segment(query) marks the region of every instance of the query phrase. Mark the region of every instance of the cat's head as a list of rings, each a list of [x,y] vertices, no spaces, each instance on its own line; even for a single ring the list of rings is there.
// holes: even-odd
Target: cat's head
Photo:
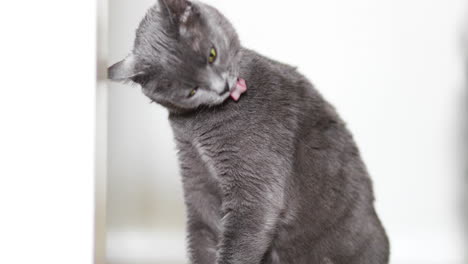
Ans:
[[[136,37],[133,50],[128,57],[109,68],[109,79],[117,81],[130,81],[140,84],[145,95],[154,101],[173,110],[191,110],[203,105],[211,106],[221,104],[229,97],[230,91],[235,87],[239,72],[239,54],[241,47],[237,34],[228,20],[216,9],[200,2],[184,0],[158,0],[157,4],[149,10],[136,32]]]

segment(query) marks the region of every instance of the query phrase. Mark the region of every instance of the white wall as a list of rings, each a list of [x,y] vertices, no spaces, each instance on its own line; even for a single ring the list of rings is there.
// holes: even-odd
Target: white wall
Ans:
[[[35,263],[60,264],[86,264],[92,262],[93,247],[94,177],[93,162],[95,126],[96,65],[95,0],[76,1],[71,5],[69,1],[53,0],[29,1],[0,1],[0,30],[2,37],[0,44],[0,74],[1,78],[0,93],[0,263],[16,264]]]
[[[287,1],[249,0],[223,1],[207,0],[229,17],[237,28],[244,45],[271,57],[297,66],[337,108],[354,134],[374,181],[378,211],[390,236],[392,244],[392,264],[447,263],[462,264],[464,251],[462,214],[468,207],[463,200],[467,178],[461,154],[462,121],[466,118],[467,88],[464,81],[462,44],[463,18],[466,3],[462,0],[411,0],[376,1],[370,0]],[[113,84],[109,93],[109,134],[108,253],[112,263],[127,263],[125,259],[152,259],[159,263],[175,262],[183,256],[183,205],[174,146],[165,110],[161,107],[149,104],[138,88]],[[140,0],[136,1],[114,0],[110,2],[110,62],[115,62],[125,56],[131,49],[135,29],[146,10],[155,0]]]

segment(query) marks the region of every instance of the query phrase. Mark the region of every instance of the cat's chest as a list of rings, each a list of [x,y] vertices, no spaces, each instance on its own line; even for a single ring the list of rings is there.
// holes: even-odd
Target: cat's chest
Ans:
[[[176,139],[180,143],[179,147],[181,151],[190,151],[193,162],[202,164],[211,178],[218,180],[223,173],[223,169],[229,161],[233,152],[234,147],[232,141],[236,140],[228,124],[224,121],[218,122],[211,120],[205,120],[196,119],[192,120],[177,120],[172,123]]]
[[[215,156],[216,154],[214,150],[208,146],[204,144],[199,140],[195,138],[195,139],[192,140],[191,144],[194,151],[198,158],[202,163],[202,164],[206,169],[208,173],[208,174],[212,179],[219,180],[220,171],[219,170],[219,166],[217,166],[217,162]]]

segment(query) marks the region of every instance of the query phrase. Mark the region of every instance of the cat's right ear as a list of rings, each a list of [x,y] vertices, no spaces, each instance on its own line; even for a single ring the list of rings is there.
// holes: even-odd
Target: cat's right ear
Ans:
[[[200,15],[200,11],[199,11],[198,7],[188,0],[159,0],[159,4],[162,10],[162,14],[166,17],[171,21],[173,25],[179,28],[179,30],[185,30],[189,28],[196,22]]]
[[[169,17],[176,24],[180,23],[179,22],[174,20],[180,20],[182,16],[186,13],[191,4],[188,0],[158,0],[160,5],[162,9],[163,14]]]
[[[136,77],[143,74],[143,73],[136,70],[136,61],[134,55],[130,55],[121,61],[108,68],[108,77],[110,80],[117,81],[128,81],[135,77]]]

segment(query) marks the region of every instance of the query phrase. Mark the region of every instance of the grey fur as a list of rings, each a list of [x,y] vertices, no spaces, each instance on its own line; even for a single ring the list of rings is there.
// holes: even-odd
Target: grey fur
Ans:
[[[385,232],[374,210],[372,184],[352,137],[335,111],[303,76],[290,66],[271,60],[241,46],[232,25],[215,9],[202,3],[183,0],[159,0],[159,4],[151,8],[138,29],[134,50],[128,58],[109,69],[110,79],[129,80],[141,84],[144,92],[149,98],[167,107],[170,113],[170,120],[178,146],[188,217],[187,225],[190,260],[196,264],[388,264],[389,244]],[[233,87],[238,76],[246,79],[249,90],[238,102],[228,99],[229,93],[221,91],[222,81]],[[212,66],[206,61],[211,46],[215,46],[220,56]],[[186,97],[196,85],[200,91],[193,97]]]

